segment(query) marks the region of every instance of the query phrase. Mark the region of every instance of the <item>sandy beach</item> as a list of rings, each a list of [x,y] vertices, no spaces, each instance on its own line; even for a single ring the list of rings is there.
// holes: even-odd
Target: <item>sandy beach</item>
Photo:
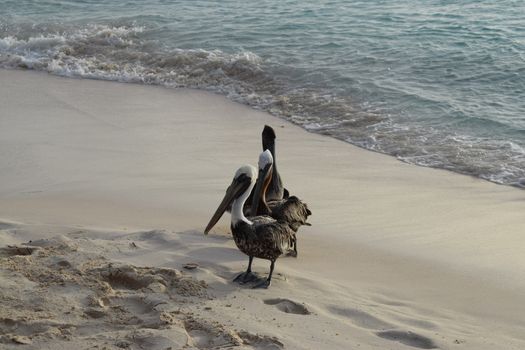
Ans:
[[[207,92],[82,79],[67,79],[29,71],[0,70],[0,349],[204,349],[213,348],[268,349],[525,349],[525,219],[525,195],[523,190],[441,170],[414,166],[322,135],[313,134],[283,120]],[[207,237],[202,232],[240,164],[256,164],[261,147],[260,134],[265,124],[273,126],[277,134],[277,164],[286,187],[310,205],[312,226],[299,229],[299,258],[281,257],[276,264],[276,275],[269,290],[255,290],[231,282],[235,275],[246,268],[249,259],[237,250],[229,232],[229,215],[225,215]],[[268,274],[269,262],[255,259],[254,270],[262,275]]]

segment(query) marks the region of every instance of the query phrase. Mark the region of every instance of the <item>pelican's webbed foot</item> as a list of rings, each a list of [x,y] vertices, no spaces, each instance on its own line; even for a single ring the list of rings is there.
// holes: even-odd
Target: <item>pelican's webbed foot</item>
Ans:
[[[255,289],[266,289],[270,286],[271,282],[271,280],[267,279],[263,281],[259,283],[258,283],[251,288]]]
[[[246,272],[241,273],[234,278],[233,282],[241,283],[242,284],[252,282],[258,280],[259,278],[258,276],[250,271],[246,271]]]
[[[275,265],[275,260],[271,260],[270,271],[270,272],[267,279],[259,283],[255,284],[252,288],[257,289],[261,288],[262,289],[266,289],[270,286],[271,282],[271,280]]]

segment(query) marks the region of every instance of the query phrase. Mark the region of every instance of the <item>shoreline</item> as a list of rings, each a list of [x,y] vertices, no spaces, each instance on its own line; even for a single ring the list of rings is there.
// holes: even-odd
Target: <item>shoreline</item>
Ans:
[[[277,162],[286,187],[306,201],[312,210],[312,227],[300,228],[298,260],[280,258],[275,269],[289,278],[287,282],[278,279],[267,293],[280,294],[298,287],[300,296],[311,305],[316,298],[305,291],[309,288],[320,293],[330,286],[339,292],[330,294],[334,301],[361,309],[374,298],[409,300],[417,314],[429,309],[486,330],[494,323],[504,325],[498,334],[511,344],[525,341],[519,334],[525,325],[522,320],[525,273],[515,269],[525,264],[520,247],[525,243],[522,216],[525,205],[521,190],[448,171],[407,164],[387,155],[367,150],[330,137],[311,133],[286,121],[208,92],[92,80],[63,78],[36,72],[0,70],[5,115],[0,120],[0,158],[6,166],[0,176],[0,220],[21,227],[31,233],[20,237],[46,238],[59,227],[92,230],[131,232],[149,229],[163,229],[174,234],[191,235],[189,241],[205,247],[208,241],[199,235],[221,197],[235,169],[243,163],[255,164],[260,147],[260,133],[264,124],[271,124],[277,132]],[[232,261],[221,255],[209,257],[203,252],[187,251],[188,256],[210,266],[216,257],[218,266],[209,270],[228,279],[230,271],[240,270],[247,263],[239,252]],[[230,229],[226,215],[212,232],[214,244],[233,247],[225,234]],[[452,343],[445,319],[428,315]],[[158,266],[168,263],[163,252],[158,258],[151,257],[146,263]],[[266,274],[266,261],[256,261],[256,269]],[[41,228],[50,225],[49,231],[35,232],[31,223]],[[370,344],[383,338],[361,336]],[[470,338],[468,344],[474,348],[481,345]],[[141,262],[140,257],[129,256],[130,261]],[[321,314],[322,305],[312,305]]]
[[[400,162],[415,166],[450,172],[454,174],[471,177],[474,179],[486,181],[498,185],[511,187],[519,189],[525,189],[525,178],[521,178],[517,181],[512,183],[505,183],[495,180],[491,180],[480,175],[471,174],[452,169],[416,163],[412,163],[387,152],[372,148],[368,148],[357,143],[353,143],[341,137],[327,133],[318,132],[306,128],[290,120],[285,119],[282,115],[275,114],[268,110],[262,109],[247,103],[243,103],[230,98],[227,95],[211,90],[188,87],[175,87],[159,84],[139,82],[135,81],[115,80],[107,79],[103,77],[96,77],[73,75],[63,75],[58,73],[54,73],[26,68],[1,67],[0,70],[10,71],[33,72],[39,74],[44,74],[60,78],[82,80],[90,80],[113,83],[139,85],[178,91],[182,90],[193,91],[197,93],[202,92],[202,93],[215,95],[223,98],[232,103],[240,104],[247,107],[256,112],[267,113],[281,122],[285,124],[293,125],[300,128],[308,133],[326,137],[333,139],[363,150],[387,156],[392,158]]]

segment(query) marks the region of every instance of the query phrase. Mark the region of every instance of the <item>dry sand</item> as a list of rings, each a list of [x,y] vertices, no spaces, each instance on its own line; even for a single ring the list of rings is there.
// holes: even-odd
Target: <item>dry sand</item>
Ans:
[[[525,192],[440,170],[417,167],[319,135],[310,134],[288,123],[209,93],[96,81],[59,78],[33,72],[2,70],[0,78],[0,349],[177,349],[181,348],[334,349],[525,349],[525,219]],[[277,159],[286,188],[306,201],[313,210],[312,225],[299,231],[299,258],[279,258],[274,281],[269,290],[254,290],[230,282],[247,265],[247,258],[237,250],[229,235],[229,217],[224,217],[208,237],[201,233],[239,165],[255,163],[260,149],[260,133],[264,124],[272,125],[278,134]],[[261,275],[268,273],[268,261],[256,260],[253,267]],[[194,269],[183,268],[188,263],[198,264]]]

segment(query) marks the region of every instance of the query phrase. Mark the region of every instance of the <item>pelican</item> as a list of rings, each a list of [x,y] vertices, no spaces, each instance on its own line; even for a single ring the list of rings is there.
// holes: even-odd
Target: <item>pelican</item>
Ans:
[[[238,249],[249,257],[248,269],[233,280],[245,283],[259,279],[250,271],[254,257],[270,260],[270,271],[266,280],[257,284],[252,288],[269,288],[271,280],[277,258],[283,254],[289,252],[292,248],[294,233],[290,226],[284,222],[280,222],[268,216],[257,216],[246,218],[243,212],[244,205],[256,182],[257,172],[256,168],[250,165],[245,165],[238,169],[231,184],[228,188],[224,197],[203,233],[207,234],[224,213],[229,204],[231,204],[231,229],[233,238]]]
[[[253,194],[252,203],[249,212],[258,215],[268,215],[280,222],[284,222],[289,225],[293,232],[293,252],[290,252],[290,255],[297,257],[297,240],[295,234],[302,225],[311,225],[306,220],[311,213],[306,203],[302,202],[298,197],[292,196],[285,199],[275,200],[268,200],[267,191],[270,186],[273,179],[273,174],[274,160],[269,149],[260,154],[258,163],[259,171],[255,188]]]

